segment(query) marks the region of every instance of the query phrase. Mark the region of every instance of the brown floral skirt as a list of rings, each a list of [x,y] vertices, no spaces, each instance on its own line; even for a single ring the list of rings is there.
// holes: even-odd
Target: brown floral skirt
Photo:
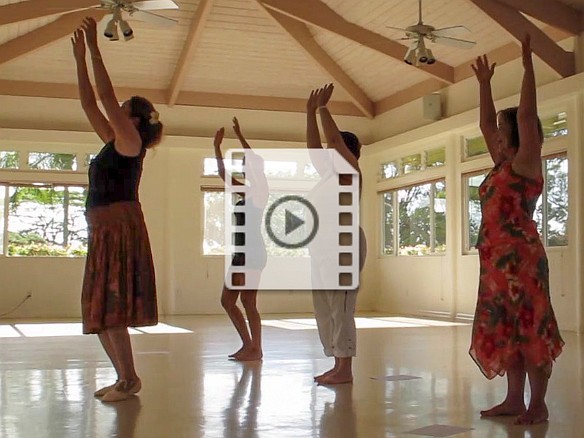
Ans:
[[[119,202],[108,205],[90,208],[86,214],[89,229],[88,250],[82,293],[82,308],[83,334],[99,333],[108,328],[121,327],[132,327],[156,325],[158,321],[155,275],[150,245],[142,211],[139,202]]]

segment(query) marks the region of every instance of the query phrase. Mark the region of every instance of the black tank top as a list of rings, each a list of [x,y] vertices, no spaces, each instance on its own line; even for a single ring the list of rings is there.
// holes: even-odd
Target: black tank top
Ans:
[[[94,207],[108,205],[116,202],[129,201],[139,201],[138,188],[142,171],[142,166],[145,150],[138,157],[127,157],[120,154],[116,151],[113,140],[105,145],[96,157],[91,161],[89,169],[89,189],[86,204],[87,209]]]

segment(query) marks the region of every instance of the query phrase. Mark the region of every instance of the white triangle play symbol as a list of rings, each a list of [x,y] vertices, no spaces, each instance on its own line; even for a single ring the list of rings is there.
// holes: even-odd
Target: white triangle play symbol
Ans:
[[[288,210],[286,208],[285,213],[285,234],[287,235],[292,232],[305,223],[305,221],[292,213]]]

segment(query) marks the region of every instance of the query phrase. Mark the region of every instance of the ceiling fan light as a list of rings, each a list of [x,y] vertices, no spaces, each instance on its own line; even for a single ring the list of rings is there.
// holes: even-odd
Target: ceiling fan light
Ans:
[[[429,64],[433,64],[437,61],[436,60],[431,50],[429,49],[426,50],[427,58],[426,63]]]
[[[409,48],[404,57],[404,62],[407,64],[412,65],[416,63],[416,45],[414,45]]]
[[[126,41],[132,39],[133,37],[133,31],[128,22],[124,20],[120,20],[119,22],[120,28],[124,37]]]
[[[104,36],[105,36],[110,39],[114,38],[114,36],[116,40],[119,39],[117,35],[117,29],[116,22],[115,18],[112,18],[108,23],[104,31]]]

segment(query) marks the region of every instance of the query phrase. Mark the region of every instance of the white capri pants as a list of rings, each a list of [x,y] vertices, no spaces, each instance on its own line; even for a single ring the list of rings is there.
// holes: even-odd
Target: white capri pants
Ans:
[[[333,356],[339,358],[356,356],[356,329],[354,316],[358,289],[356,290],[314,290],[312,293],[315,316],[317,324],[319,336],[324,349],[324,354],[329,357]]]

